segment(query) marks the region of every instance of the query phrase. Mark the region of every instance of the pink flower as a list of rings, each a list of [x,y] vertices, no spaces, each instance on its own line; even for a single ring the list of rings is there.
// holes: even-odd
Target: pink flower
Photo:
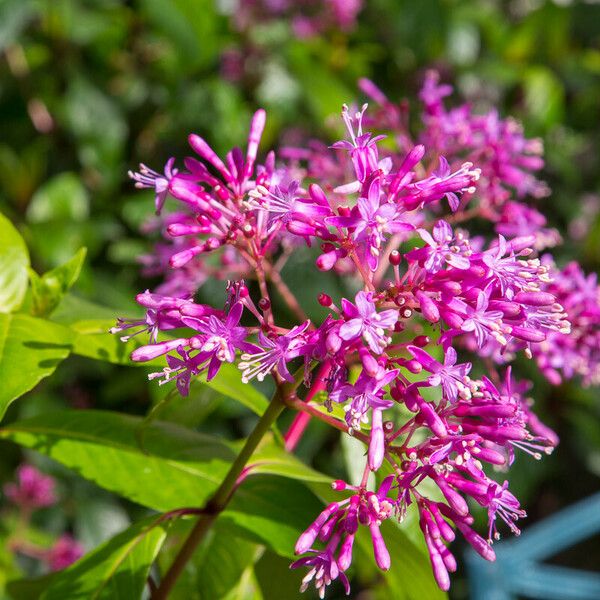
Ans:
[[[372,351],[380,355],[389,341],[389,337],[385,335],[385,330],[392,328],[398,319],[398,310],[390,309],[377,313],[375,304],[372,300],[372,292],[357,292],[354,304],[345,299],[342,300],[342,308],[347,319],[345,323],[340,327],[339,336],[346,341],[356,339],[362,335]]]
[[[83,546],[76,540],[68,534],[64,534],[58,539],[46,555],[45,560],[52,571],[58,571],[66,568],[81,558],[85,553]]]
[[[55,484],[54,479],[42,473],[32,465],[24,464],[17,469],[17,483],[7,483],[4,489],[6,495],[13,503],[22,508],[27,510],[31,510],[50,506],[56,503],[57,499],[55,491]]]

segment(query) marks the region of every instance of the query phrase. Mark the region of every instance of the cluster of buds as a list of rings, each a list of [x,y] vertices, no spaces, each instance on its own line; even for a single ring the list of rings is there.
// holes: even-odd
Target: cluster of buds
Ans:
[[[402,519],[411,505],[418,512],[436,580],[444,591],[457,564],[447,546],[457,531],[485,558],[493,561],[492,541],[498,537],[498,517],[514,534],[519,532],[516,521],[525,514],[514,494],[487,474],[488,469],[509,469],[517,450],[539,459],[558,443],[557,436],[533,415],[528,382],[514,380],[507,362],[519,352],[552,370],[555,351],[571,339],[567,312],[577,314],[589,351],[597,336],[598,313],[572,306],[592,283],[561,285],[574,273],[568,269],[553,283],[551,262],[535,257],[540,232],[505,230],[489,242],[455,226],[475,215],[500,226],[511,189],[539,196],[541,186],[529,171],[539,169],[538,144],[525,139],[517,127],[494,116],[476,117],[463,107],[459,114],[444,111],[440,101],[449,91],[430,76],[422,93],[428,117],[422,143],[411,144],[400,109],[391,104],[371,82],[362,85],[381,106],[369,120],[364,106],[358,111],[344,107],[342,115],[349,136],[329,149],[313,144],[305,151],[287,148],[283,164],[270,151],[262,165],[255,161],[266,114],[261,109],[253,116],[246,153],[235,147],[222,161],[202,138],[191,134],[189,143],[201,160],[186,157],[182,172],[170,160],[162,175],[145,168],[133,177],[139,187],[154,187],[158,213],[169,195],[183,207],[168,217],[166,232],[178,241],[168,261],[175,272],[196,261],[196,269],[215,264],[229,281],[224,300],[218,307],[194,302],[191,292],[176,295],[147,291],[136,298],[147,314],[139,321],[120,320],[113,331],[148,332],[151,342],[133,351],[132,360],[144,362],[166,355],[166,368],[149,376],[164,382],[174,380],[185,395],[193,376],[216,377],[223,362],[237,364],[243,382],[272,376],[277,384],[294,380],[290,371],[302,369],[307,402],[314,404],[317,391],[325,391],[325,407],[343,406],[345,420],[329,414],[326,419],[368,445],[363,481],[356,487],[337,481],[333,488],[352,495],[329,505],[298,540],[295,567],[311,567],[302,587],[313,581],[322,597],[329,582],[339,578],[348,590],[347,570],[351,565],[354,536],[360,526],[369,527],[377,566],[386,570],[393,564],[379,526],[388,518]],[[280,273],[292,249],[304,244],[319,248],[316,269],[348,278],[359,290],[353,297],[335,299],[323,293],[316,299],[329,313],[319,324],[311,321]],[[473,531],[468,497],[487,510],[490,524],[486,538]],[[298,319],[293,328],[283,326],[270,298],[276,292]],[[363,131],[366,123],[388,128],[399,149],[380,144],[385,136]],[[472,376],[472,364],[458,357],[467,350],[479,359],[488,376]],[[388,475],[376,492],[368,490],[368,475],[383,468]],[[466,128],[458,136],[446,130],[454,119]],[[426,495],[432,484],[440,491],[435,500]]]

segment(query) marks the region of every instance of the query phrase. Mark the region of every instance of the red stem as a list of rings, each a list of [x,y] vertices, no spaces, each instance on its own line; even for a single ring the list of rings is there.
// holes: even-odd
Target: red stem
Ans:
[[[287,451],[291,452],[295,449],[311,419],[311,415],[305,412],[299,412],[295,417],[287,432],[284,434],[285,447]],[[309,403],[319,391],[324,390],[326,385],[325,381],[331,369],[331,361],[326,361],[320,367],[316,377],[304,401]]]

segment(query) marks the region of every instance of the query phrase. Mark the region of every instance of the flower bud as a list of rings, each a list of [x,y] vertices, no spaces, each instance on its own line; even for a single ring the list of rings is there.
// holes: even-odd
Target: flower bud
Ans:
[[[390,253],[389,257],[389,261],[392,266],[397,266],[401,263],[402,257],[402,256],[398,250],[394,250]]]
[[[352,560],[352,552],[355,535],[353,534],[347,534],[341,546],[338,558],[338,566],[341,571],[346,571],[350,567]]]
[[[318,297],[318,301],[321,306],[328,307],[333,303],[332,299],[328,294],[321,292]]]
[[[375,523],[371,523],[369,527],[371,535],[376,563],[379,568],[385,571],[389,570],[391,563],[390,556],[380,531],[379,526]]]
[[[131,354],[131,360],[138,362],[145,362],[167,353],[175,349],[180,346],[184,346],[188,343],[188,339],[184,338],[178,338],[180,339],[171,340],[155,344],[146,345],[136,349]]]

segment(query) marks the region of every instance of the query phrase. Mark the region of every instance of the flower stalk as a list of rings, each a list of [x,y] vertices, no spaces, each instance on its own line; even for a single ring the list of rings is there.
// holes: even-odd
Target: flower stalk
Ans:
[[[219,515],[225,508],[229,502],[236,488],[238,479],[256,449],[265,435],[276,421],[285,407],[283,398],[290,393],[290,386],[283,385],[278,388],[273,396],[269,405],[248,437],[243,447],[230,468],[224,480],[214,494],[208,501],[203,510],[165,575],[160,584],[152,595],[152,600],[166,600],[169,594],[195,550],[204,538]]]

